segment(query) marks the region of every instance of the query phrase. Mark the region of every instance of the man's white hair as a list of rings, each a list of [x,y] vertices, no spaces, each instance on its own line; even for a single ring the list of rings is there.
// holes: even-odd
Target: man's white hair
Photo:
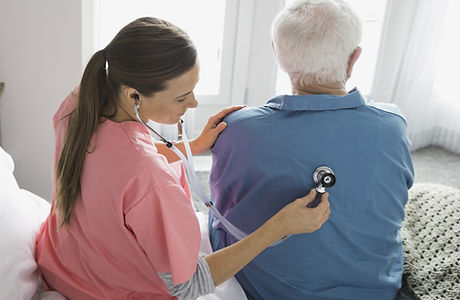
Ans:
[[[272,25],[272,37],[276,54],[280,67],[288,73],[292,82],[305,85],[315,82],[323,83],[338,82],[345,82],[347,78],[347,70],[348,60],[353,51],[360,43],[362,31],[362,24],[360,19],[347,2],[340,0],[299,0],[284,8],[275,18]]]

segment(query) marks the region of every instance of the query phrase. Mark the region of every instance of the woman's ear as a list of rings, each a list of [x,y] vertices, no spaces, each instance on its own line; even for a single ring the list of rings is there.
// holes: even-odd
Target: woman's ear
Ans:
[[[123,101],[129,101],[130,103],[130,104],[134,105],[134,103],[140,100],[140,98],[139,94],[136,89],[123,85],[121,87],[121,96]]]
[[[350,56],[349,55],[347,70],[347,78],[348,80],[351,76],[354,65],[360,56],[362,51],[362,48],[359,46],[355,48]]]

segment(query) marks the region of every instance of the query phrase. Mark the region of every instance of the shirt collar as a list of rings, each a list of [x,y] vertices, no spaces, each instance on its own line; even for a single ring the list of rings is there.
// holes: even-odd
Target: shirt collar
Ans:
[[[358,90],[354,88],[346,96],[339,96],[326,94],[310,95],[283,95],[273,98],[266,103],[264,106],[280,110],[295,111],[308,110],[312,111],[331,110],[337,110],[341,109],[354,108],[365,105],[365,100]]]

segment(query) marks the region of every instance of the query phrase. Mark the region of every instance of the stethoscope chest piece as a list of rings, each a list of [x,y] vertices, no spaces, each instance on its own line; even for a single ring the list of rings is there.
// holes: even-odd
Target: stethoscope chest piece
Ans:
[[[329,188],[335,185],[336,181],[336,178],[331,168],[327,166],[319,166],[321,167],[317,167],[313,173],[313,179],[314,181],[317,185],[316,189],[317,193],[315,199],[306,206],[310,208],[316,207],[321,201],[321,198],[322,194],[326,192],[325,188]]]
[[[326,166],[321,166],[317,168],[316,169],[313,174],[313,179],[316,184],[324,188],[328,188],[334,186],[335,182],[336,182],[336,178],[332,169]]]

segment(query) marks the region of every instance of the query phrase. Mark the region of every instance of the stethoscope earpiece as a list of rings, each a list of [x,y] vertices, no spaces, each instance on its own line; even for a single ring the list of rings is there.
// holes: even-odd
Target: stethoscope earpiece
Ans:
[[[139,94],[135,93],[133,93],[132,95],[131,93],[131,98],[133,98],[134,99],[137,104],[140,99]]]
[[[167,147],[171,149],[173,147],[173,143],[165,138],[149,125],[143,121],[142,120],[139,115],[139,95],[137,94],[132,94],[131,97],[135,99],[135,101],[133,109],[136,117],[138,121],[142,124],[158,137],[161,141],[165,143]],[[182,129],[181,125],[180,128]]]
[[[331,168],[327,166],[321,166],[316,168],[313,174],[313,181],[317,184],[316,191],[316,196],[314,200],[307,205],[307,207],[312,208],[318,206],[321,201],[321,196],[326,192],[325,188],[329,188],[335,185],[336,181],[336,178]]]

